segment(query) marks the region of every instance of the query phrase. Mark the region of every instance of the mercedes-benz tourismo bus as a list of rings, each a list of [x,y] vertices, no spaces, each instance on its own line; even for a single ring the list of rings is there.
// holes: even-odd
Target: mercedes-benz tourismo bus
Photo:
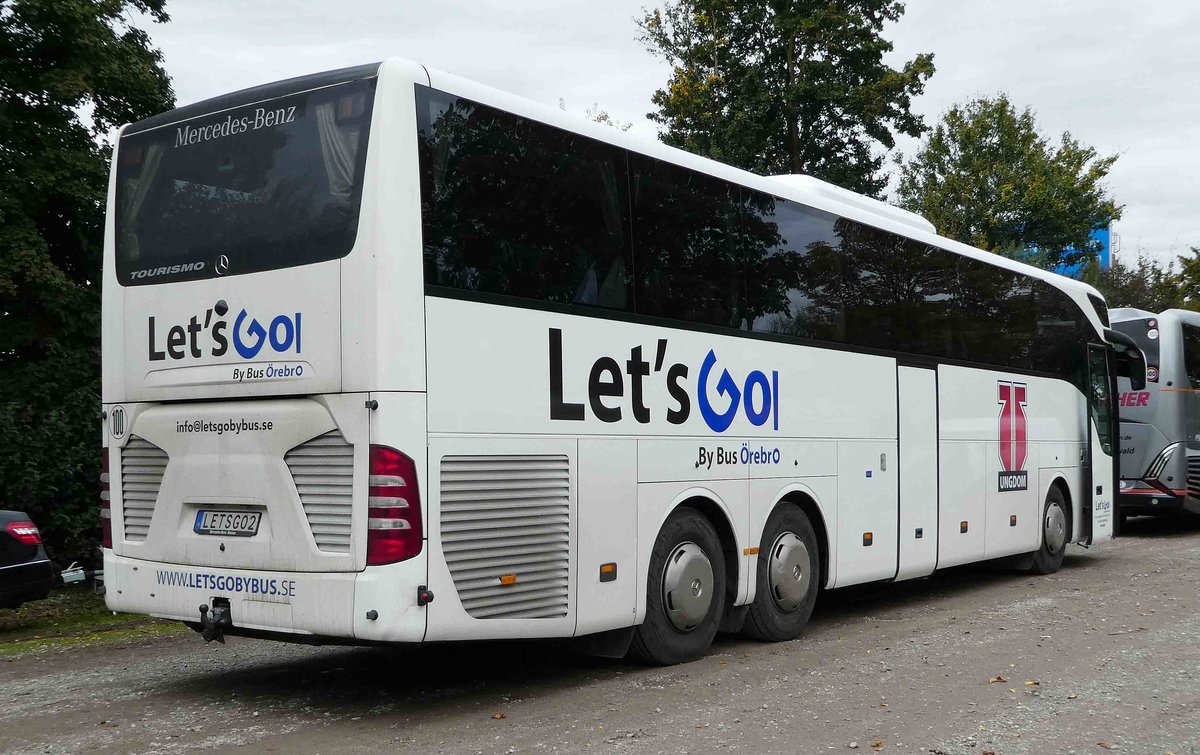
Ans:
[[[1183,511],[1200,514],[1200,313],[1172,308],[1158,314],[1130,307],[1111,310],[1112,327],[1133,339],[1146,357],[1146,385],[1140,388],[1132,387],[1124,377],[1119,383],[1120,448],[1120,482],[1118,504],[1120,515],[1149,514]]]
[[[113,609],[187,621],[211,638],[234,634],[314,641],[387,642],[586,637],[595,651],[671,663],[703,655],[719,627],[772,641],[795,637],[807,622],[820,588],[919,577],[952,565],[1018,554],[1042,573],[1056,570],[1068,543],[1098,543],[1112,535],[1115,364],[1119,360],[1093,288],[941,238],[920,218],[806,177],[761,177],[401,60],[276,82],[183,107],[124,127],[115,144],[105,243],[103,373],[107,603]]]

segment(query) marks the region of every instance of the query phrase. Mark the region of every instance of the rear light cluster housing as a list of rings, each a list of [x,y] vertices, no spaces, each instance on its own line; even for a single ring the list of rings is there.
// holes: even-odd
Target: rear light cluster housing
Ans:
[[[113,547],[111,512],[110,474],[109,459],[109,448],[103,448],[102,452],[100,481],[101,485],[100,499],[101,503],[100,516],[102,535],[102,547],[108,549]]]
[[[8,534],[20,542],[27,545],[40,545],[42,541],[39,530],[33,522],[28,520],[20,520],[8,522],[5,528]]]
[[[390,447],[373,444],[370,448],[366,565],[382,565],[395,563],[415,557],[421,552],[423,537],[420,500],[415,463],[410,457]]]

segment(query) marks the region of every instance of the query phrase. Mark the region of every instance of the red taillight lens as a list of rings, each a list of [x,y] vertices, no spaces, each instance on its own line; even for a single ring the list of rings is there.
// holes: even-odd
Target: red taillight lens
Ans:
[[[421,552],[423,536],[420,501],[415,464],[411,458],[390,447],[372,445],[370,450],[367,546],[367,565],[380,565],[394,563],[414,557]]]
[[[42,543],[39,530],[32,521],[25,520],[9,522],[6,526],[6,531],[10,535],[23,544],[32,545],[37,545]]]
[[[102,535],[102,547],[110,549],[113,547],[112,536],[110,497],[109,448],[102,448],[102,454],[100,483],[101,481],[101,508],[100,512]]]

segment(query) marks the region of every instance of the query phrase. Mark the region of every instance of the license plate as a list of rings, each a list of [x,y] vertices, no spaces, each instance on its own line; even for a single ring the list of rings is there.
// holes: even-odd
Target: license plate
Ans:
[[[197,513],[194,525],[194,530],[197,534],[241,537],[252,537],[258,532],[262,512],[199,510]]]

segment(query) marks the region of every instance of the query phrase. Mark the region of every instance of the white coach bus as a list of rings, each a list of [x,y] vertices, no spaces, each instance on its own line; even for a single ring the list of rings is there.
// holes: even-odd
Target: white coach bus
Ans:
[[[796,637],[808,620],[819,589],[924,576],[955,565],[1018,554],[1037,571],[1054,572],[1068,543],[1094,544],[1112,537],[1115,370],[1126,344],[1106,330],[1102,299],[1088,286],[941,238],[918,217],[811,179],[753,175],[402,60],[274,83],[181,108],[122,128],[114,155],[105,245],[103,331],[105,577],[110,608],[189,622],[209,639],[242,635],[315,642],[416,642],[509,638],[583,638],[593,652],[672,663],[702,656],[719,629],[777,641]]]
[[[1200,515],[1200,313],[1172,308],[1158,314],[1134,308],[1111,309],[1112,328],[1131,338],[1145,355],[1147,379],[1144,386],[1132,386],[1122,377],[1119,384],[1120,448],[1120,480],[1117,500],[1119,516],[1185,511]]]

